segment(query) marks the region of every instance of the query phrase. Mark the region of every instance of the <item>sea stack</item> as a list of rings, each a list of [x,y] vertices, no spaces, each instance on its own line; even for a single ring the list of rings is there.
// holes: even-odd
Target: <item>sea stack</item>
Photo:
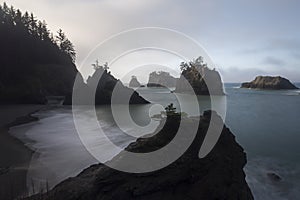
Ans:
[[[150,103],[146,100],[135,91],[134,90],[123,85],[121,81],[117,79],[108,71],[107,67],[103,66],[97,66],[93,75],[88,77],[87,81],[87,85],[89,89],[94,88],[96,88],[95,101],[95,105],[114,104],[145,104]],[[112,98],[112,93],[114,90],[117,94],[118,98]],[[86,104],[90,104],[89,100],[88,98]],[[129,98],[129,103],[128,101]]]
[[[241,88],[260,89],[274,90],[293,89],[300,89],[293,85],[288,79],[278,76],[274,77],[270,76],[257,76],[254,81],[242,83]]]
[[[157,72],[155,71],[149,74],[149,80],[147,86],[148,87],[175,87],[176,85],[177,78],[171,76],[169,72],[161,71]]]
[[[203,59],[201,56],[195,60],[188,63],[181,62],[181,70],[182,72],[180,77],[176,84],[176,88],[174,92],[179,93],[186,93],[195,92],[196,95],[224,95],[223,85],[222,82],[220,74],[214,69],[209,69],[205,63],[204,64]]]
[[[129,83],[129,87],[140,87],[141,85],[137,79],[137,77],[136,76],[132,76],[131,79],[131,81]]]

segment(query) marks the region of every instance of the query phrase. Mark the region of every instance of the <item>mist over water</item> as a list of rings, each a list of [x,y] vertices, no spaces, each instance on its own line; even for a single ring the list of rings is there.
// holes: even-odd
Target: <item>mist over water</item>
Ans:
[[[269,91],[242,89],[238,88],[240,84],[225,84],[227,96],[227,109],[226,124],[231,130],[247,153],[248,161],[245,171],[247,176],[247,180],[256,200],[296,199],[300,196],[300,160],[299,134],[300,126],[300,90],[286,91]],[[32,182],[41,187],[47,182],[52,187],[61,181],[71,176],[75,176],[84,169],[97,162],[88,152],[82,144],[77,133],[74,125],[71,107],[63,107],[51,110],[41,111],[36,114],[40,119],[40,121],[16,127],[11,130],[12,134],[24,141],[28,146],[36,151],[32,159],[28,175],[28,184],[31,188]],[[166,106],[171,102],[180,110],[175,94],[164,88],[139,88],[139,93],[153,104],[145,105],[135,105],[130,108],[133,119],[136,123],[142,126],[148,124],[150,119],[149,109],[152,105],[158,103]],[[123,134],[112,119],[109,106],[100,106],[96,109],[99,122],[109,139],[120,147],[124,148],[136,138]],[[199,100],[202,112],[210,108],[210,98],[201,96]],[[266,173],[275,173],[283,179],[278,182],[273,182]],[[107,148],[107,152],[99,152],[109,159],[118,153]],[[192,116],[196,113],[191,108],[187,113]],[[96,131],[96,127],[85,127],[90,131]],[[189,101],[188,94],[179,97]],[[100,141],[93,141],[95,146],[102,145]],[[86,113],[86,120],[89,120],[89,113]],[[128,131],[133,131],[128,126]],[[153,114],[161,112],[157,110]]]

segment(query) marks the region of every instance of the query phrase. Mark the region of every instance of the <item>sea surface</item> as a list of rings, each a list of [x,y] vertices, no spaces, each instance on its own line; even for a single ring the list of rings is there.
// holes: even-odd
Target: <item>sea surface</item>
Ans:
[[[274,91],[241,89],[239,83],[225,83],[227,105],[225,122],[234,134],[239,144],[246,150],[248,162],[245,168],[246,178],[256,200],[270,200],[299,199],[300,193],[300,90],[286,90]],[[74,123],[71,107],[66,106],[43,110],[34,115],[40,117],[40,121],[15,127],[11,129],[12,134],[22,140],[28,146],[36,151],[33,156],[28,174],[28,184],[29,192],[45,189],[47,185],[51,188],[68,177],[75,176],[90,165],[98,162],[84,147],[76,130]],[[175,95],[167,89],[161,88],[140,88],[139,93],[153,104],[132,106],[130,110],[133,120],[142,127],[150,122],[150,116],[160,112],[159,107],[149,112],[154,104],[160,104],[162,108],[172,102],[175,106],[179,106]],[[122,149],[136,138],[123,134],[113,121],[109,106],[100,106],[96,108],[99,124],[111,141]],[[120,151],[108,148],[99,150],[104,159],[108,160]],[[202,112],[210,108],[210,102],[208,97],[198,97]],[[91,144],[96,148],[104,144],[101,138],[97,140],[90,139]],[[268,177],[267,173],[274,173],[281,177],[281,181],[275,181]],[[87,112],[83,116],[82,127],[90,120],[91,114]],[[90,132],[97,131],[97,127],[86,126],[86,130]],[[135,132],[129,126],[122,128],[129,132]],[[195,114],[193,108],[186,112],[190,115]],[[181,97],[189,102],[190,96],[186,95]],[[220,102],[224,103],[224,97],[220,97]],[[299,88],[300,83],[295,83]]]

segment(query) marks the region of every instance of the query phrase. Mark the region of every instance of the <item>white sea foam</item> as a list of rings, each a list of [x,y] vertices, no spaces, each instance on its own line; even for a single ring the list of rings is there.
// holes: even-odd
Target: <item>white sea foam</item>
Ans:
[[[40,120],[36,122],[15,127],[10,130],[12,134],[20,139],[31,149],[35,150],[29,168],[27,180],[29,189],[31,188],[29,192],[33,192],[33,184],[37,193],[40,187],[41,188],[45,189],[47,183],[50,188],[57,184],[68,177],[75,176],[90,165],[97,163],[97,161],[90,155],[81,142],[77,133],[74,125],[72,113],[70,109],[60,109],[54,110],[42,111],[34,114],[40,118]],[[110,129],[110,139],[117,144],[121,146],[127,146],[130,140],[117,136],[119,132],[108,124],[102,122],[101,126],[107,129]],[[113,152],[108,149],[107,152],[101,152],[103,156],[107,157],[108,160],[119,152]],[[101,144],[101,141],[93,141],[95,146]],[[87,127],[87,129],[91,129],[93,127]]]
[[[268,158],[261,157],[249,160],[247,166],[245,167],[245,171],[247,176],[246,179],[251,189],[256,200],[285,200],[298,199],[300,195],[300,187],[298,183],[300,175],[299,167],[291,166],[287,166],[287,164],[283,164],[276,160]],[[268,173],[274,173],[279,176],[280,176],[281,180],[279,181],[272,180],[268,175]]]

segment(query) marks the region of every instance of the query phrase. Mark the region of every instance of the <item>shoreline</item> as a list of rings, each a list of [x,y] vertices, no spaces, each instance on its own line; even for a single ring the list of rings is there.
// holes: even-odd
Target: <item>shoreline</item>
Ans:
[[[1,199],[14,199],[21,196],[26,195],[27,191],[27,173],[30,162],[34,151],[25,145],[22,141],[10,134],[9,129],[12,127],[32,122],[39,119],[31,115],[46,107],[45,105],[0,105],[0,161],[0,195]]]

